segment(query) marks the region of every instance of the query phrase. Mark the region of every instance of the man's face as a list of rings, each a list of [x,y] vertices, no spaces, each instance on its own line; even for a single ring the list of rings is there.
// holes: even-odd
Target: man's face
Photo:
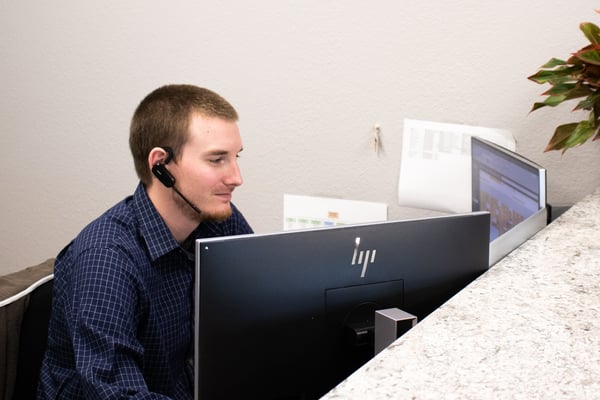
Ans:
[[[176,165],[171,166],[173,173],[177,178],[177,187],[201,212],[200,216],[173,191],[174,198],[181,209],[191,218],[195,220],[223,220],[230,216],[232,212],[230,204],[233,190],[243,182],[238,164],[237,159],[243,147],[237,123],[216,118],[208,118],[195,114],[191,117],[189,129],[190,136],[188,142],[184,145],[181,156]]]

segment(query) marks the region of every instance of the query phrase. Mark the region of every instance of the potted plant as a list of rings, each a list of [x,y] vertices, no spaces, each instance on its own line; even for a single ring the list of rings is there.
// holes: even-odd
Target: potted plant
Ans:
[[[576,105],[573,111],[580,110],[587,111],[587,118],[579,122],[563,124],[557,127],[545,150],[562,150],[563,154],[570,148],[583,144],[589,139],[596,140],[600,138],[600,30],[594,23],[586,22],[580,24],[580,28],[590,43],[570,56],[566,61],[557,58],[553,58],[541,67],[537,73],[527,78],[539,84],[550,84],[550,88],[541,95],[547,96],[543,102],[536,102],[532,107],[531,112],[546,106],[554,107],[568,100],[581,99]]]

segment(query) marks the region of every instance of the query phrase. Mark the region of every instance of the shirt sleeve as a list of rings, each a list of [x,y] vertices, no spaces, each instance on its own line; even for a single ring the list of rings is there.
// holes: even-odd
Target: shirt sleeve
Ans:
[[[74,265],[72,310],[69,316],[69,320],[77,371],[80,377],[84,394],[87,399],[123,399],[127,398],[144,399],[167,399],[167,397],[149,391],[140,368],[143,364],[143,348],[136,337],[136,333],[144,300],[140,295],[142,283],[136,275],[133,264],[127,257],[116,250],[104,249],[88,249],[78,257]]]

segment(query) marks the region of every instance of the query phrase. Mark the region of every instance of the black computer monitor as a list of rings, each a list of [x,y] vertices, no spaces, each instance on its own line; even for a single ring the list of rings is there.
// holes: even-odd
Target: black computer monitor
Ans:
[[[547,221],[546,202],[546,169],[518,154],[492,142],[476,137],[471,137],[472,207],[473,211],[485,210],[490,212],[491,216],[490,231],[490,266],[509,252],[513,250],[546,225]]]
[[[482,212],[418,219],[265,234],[248,235],[198,240],[196,244],[195,367],[195,397],[200,400],[229,399],[308,399],[319,398],[373,356],[373,324],[375,310],[396,307],[416,316],[421,320],[488,268],[489,234],[489,213]]]

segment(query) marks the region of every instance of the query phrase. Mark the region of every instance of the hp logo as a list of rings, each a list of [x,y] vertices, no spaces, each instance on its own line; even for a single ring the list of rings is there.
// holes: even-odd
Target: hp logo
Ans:
[[[359,250],[360,242],[360,237],[355,238],[355,245],[352,260],[352,265],[362,265],[361,278],[364,278],[366,274],[368,263],[374,263],[376,254],[376,249],[363,251],[364,250]]]

